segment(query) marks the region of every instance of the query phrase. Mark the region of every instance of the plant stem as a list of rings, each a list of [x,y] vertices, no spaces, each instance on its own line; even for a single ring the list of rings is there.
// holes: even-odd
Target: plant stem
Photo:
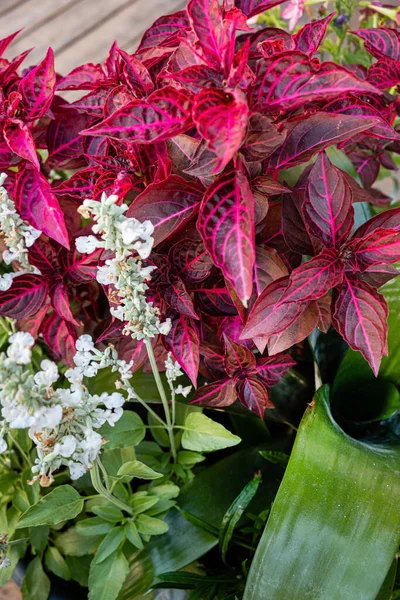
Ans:
[[[101,480],[99,469],[100,468],[107,477],[107,474],[104,467],[99,459],[96,459],[91,470],[91,478],[93,486],[98,493],[121,509],[133,516],[133,512],[132,508],[111,494],[104,486]]]
[[[8,432],[8,434],[14,445],[15,445],[19,452],[22,456],[29,467],[31,467],[31,461],[29,457],[22,448],[18,442],[10,432]]]
[[[176,461],[176,448],[173,430],[174,428],[174,423],[171,419],[169,405],[158,369],[152,346],[150,340],[146,338],[145,343],[149,359],[153,374],[164,409],[166,421],[166,427],[168,434],[170,442],[171,452],[175,463]]]

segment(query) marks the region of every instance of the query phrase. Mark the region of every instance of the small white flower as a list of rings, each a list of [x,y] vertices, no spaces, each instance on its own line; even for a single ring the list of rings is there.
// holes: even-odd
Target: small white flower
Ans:
[[[191,391],[192,387],[193,386],[188,386],[184,387],[180,384],[176,387],[175,392],[177,394],[179,394],[185,396],[183,397],[187,397]]]
[[[76,248],[80,253],[85,254],[89,254],[95,251],[99,247],[99,241],[93,234],[88,236],[83,236],[76,238],[75,242]]]
[[[34,243],[40,236],[42,232],[32,227],[29,227],[31,228],[25,230],[23,234],[25,241],[26,247],[31,247]]]
[[[86,367],[85,367],[83,372],[86,377],[91,378],[96,376],[99,369],[99,366],[95,364],[91,364]]]
[[[168,335],[169,331],[170,332],[172,324],[170,318],[167,318],[164,322],[160,324],[158,328],[159,332],[163,335]]]
[[[41,367],[42,371],[37,372],[34,376],[34,380],[37,385],[42,385],[46,387],[49,387],[58,380],[59,376],[57,365],[52,361],[46,359],[41,362]]]
[[[80,367],[76,366],[78,367],[68,369],[65,374],[66,377],[69,382],[69,383],[80,386],[82,382],[83,378],[83,371]]]
[[[148,240],[144,241],[138,241],[133,244],[133,248],[138,252],[139,256],[143,259],[145,259],[149,257],[151,253],[154,241],[153,238],[149,238]]]
[[[34,338],[30,333],[24,332],[18,332],[9,337],[10,345],[7,350],[7,356],[17,364],[29,364],[31,361],[31,349],[35,342]]]
[[[0,558],[0,569],[6,568],[10,566],[11,566],[11,562],[9,558],[6,556],[2,556],[4,557]]]
[[[4,250],[3,255],[2,253],[2,258],[6,265],[8,265],[12,263],[13,261],[18,260],[19,256],[19,253],[10,251],[11,250]]]
[[[116,307],[110,307],[110,312],[113,317],[118,319],[122,321],[124,320],[124,307],[121,305],[120,305]]]
[[[35,411],[34,417],[35,421],[35,426],[41,429],[48,428],[52,429],[60,423],[62,419],[62,406],[58,405],[48,407],[44,406]]]
[[[103,285],[117,284],[118,280],[118,274],[116,262],[115,260],[110,260],[109,258],[104,266],[98,267],[97,272],[96,278],[99,283]]]
[[[76,342],[76,350],[79,352],[90,352],[94,347],[94,343],[91,336],[87,334],[84,334],[79,337]]]
[[[71,461],[68,464],[71,478],[72,480],[76,480],[83,476],[87,471],[87,468],[82,464],[77,462]]]
[[[0,454],[2,454],[7,451],[7,444],[4,438],[0,437]]]
[[[2,275],[0,275],[0,291],[7,291],[11,286],[15,275],[18,275],[16,274],[10,273],[6,273]]]
[[[63,457],[70,457],[75,451],[77,446],[77,442],[76,438],[72,435],[68,435],[63,437],[62,437],[58,446],[58,453]]]
[[[103,393],[100,397],[100,401],[109,409],[119,408],[122,407],[125,401],[123,395],[118,392],[114,392],[110,395],[107,393]]]

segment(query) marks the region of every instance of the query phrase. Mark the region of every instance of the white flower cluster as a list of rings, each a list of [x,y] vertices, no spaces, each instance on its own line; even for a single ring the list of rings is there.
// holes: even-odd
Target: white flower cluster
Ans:
[[[0,398],[3,420],[0,424],[0,432],[3,437],[8,428],[28,428],[30,436],[37,448],[37,458],[33,467],[34,481],[39,479],[42,486],[49,486],[53,480],[52,473],[63,465],[69,467],[71,478],[75,480],[90,470],[105,441],[97,431],[106,421],[112,426],[119,420],[123,412],[124,396],[119,392],[96,394],[91,395],[83,383],[83,377],[94,377],[99,369],[112,366],[113,370],[120,370],[121,378],[130,378],[132,365],[128,365],[123,361],[118,361],[115,350],[110,347],[103,352],[96,350],[90,336],[84,335],[79,338],[76,344],[75,367],[66,371],[65,377],[70,387],[56,388],[52,387],[59,379],[57,364],[49,360],[42,360],[41,370],[34,374],[27,366],[30,362],[34,338],[28,333],[18,332],[10,337],[10,345],[6,353],[0,353]],[[0,437],[0,453],[7,449],[4,438]]]
[[[0,276],[0,291],[5,291],[11,287],[13,278],[19,275],[23,272],[39,272],[36,268],[29,264],[28,259],[28,249],[42,233],[23,221],[16,210],[14,202],[9,198],[6,190],[3,186],[6,176],[4,173],[0,175],[0,230],[7,248],[3,253],[3,260],[7,265],[16,260],[20,263],[22,270],[15,273],[7,273]]]
[[[141,223],[133,218],[128,218],[124,214],[128,208],[126,204],[117,205],[118,196],[112,195],[108,197],[103,193],[100,202],[92,200],[85,200],[83,204],[78,210],[86,218],[92,217],[95,222],[93,231],[99,238],[93,235],[77,238],[76,247],[80,253],[92,253],[97,247],[113,252],[114,257],[106,260],[103,266],[98,267],[97,276],[97,281],[104,285],[112,285],[114,289],[108,294],[115,307],[110,308],[113,316],[125,322],[123,333],[139,340],[153,337],[160,333],[165,335],[169,332],[171,325],[169,318],[161,324],[158,308],[146,299],[147,284],[155,267],[151,266],[143,267],[141,259],[146,259],[150,254],[154,241],[151,236],[154,230],[152,223],[148,221]]]
[[[166,372],[166,377],[170,388],[173,393],[182,395],[185,397],[187,397],[193,387],[191,385],[184,387],[180,384],[175,388],[174,383],[178,377],[183,376],[183,373],[178,362],[177,361],[173,361],[171,353],[168,353],[167,359],[165,361]]]

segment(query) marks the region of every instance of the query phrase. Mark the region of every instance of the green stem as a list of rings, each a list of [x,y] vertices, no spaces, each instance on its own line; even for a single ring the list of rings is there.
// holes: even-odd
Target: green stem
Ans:
[[[31,467],[31,461],[29,457],[22,448],[18,442],[10,432],[8,432],[8,434],[13,443],[13,445],[15,445],[19,452],[22,456],[29,467]]]
[[[104,467],[99,459],[97,459],[94,464],[90,472],[93,486],[98,493],[121,509],[133,516],[133,512],[132,508],[111,494],[106,488],[103,484],[101,480],[99,468],[102,470],[103,474],[106,473]]]
[[[145,343],[149,359],[153,374],[158,390],[163,405],[166,421],[166,427],[168,434],[170,442],[171,452],[175,463],[177,455],[173,429],[174,429],[174,424],[171,418],[168,399],[167,399],[164,388],[158,369],[150,339],[145,339]]]
[[[163,428],[165,429],[168,427],[166,422],[152,409],[148,405],[147,403],[134,392],[134,399],[138,401],[148,412],[150,414],[159,422],[160,422]]]

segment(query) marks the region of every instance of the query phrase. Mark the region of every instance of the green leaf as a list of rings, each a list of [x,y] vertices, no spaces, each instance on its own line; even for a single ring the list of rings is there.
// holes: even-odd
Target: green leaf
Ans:
[[[239,437],[233,434],[220,424],[214,421],[203,414],[198,412],[193,412],[188,415],[185,422],[182,440],[182,445],[186,450],[190,450],[198,452],[209,451],[213,451],[237,445],[241,440]]]
[[[168,525],[166,522],[156,518],[151,517],[145,514],[140,514],[136,521],[136,525],[139,532],[144,535],[151,535],[149,536],[158,535],[162,535],[168,531]]]
[[[135,548],[142,549],[143,547],[143,543],[139,534],[136,526],[134,522],[133,521],[129,521],[125,526],[125,535],[126,537],[129,541]]]
[[[91,518],[83,519],[76,524],[76,530],[80,535],[85,536],[96,536],[106,534],[113,528],[113,524],[108,521],[104,521],[101,517],[93,517]]]
[[[34,527],[30,529],[29,535],[32,547],[35,551],[39,553],[43,551],[46,547],[48,542],[49,530],[49,526],[37,526],[39,527]]]
[[[130,447],[125,448],[121,448],[105,449],[102,455],[102,462],[107,472],[110,477],[117,477],[118,472],[122,465],[129,461],[134,460],[136,458],[134,449]]]
[[[81,557],[85,555],[93,553],[100,543],[101,536],[95,536],[91,537],[80,534],[75,527],[73,527],[57,536],[55,540],[55,544],[57,547],[64,555],[71,556]]]
[[[117,523],[123,520],[124,516],[121,510],[111,505],[94,505],[90,507],[90,512],[91,512],[98,516],[102,519],[106,521],[110,521],[112,523]]]
[[[179,464],[187,468],[191,468],[195,466],[195,465],[204,461],[206,457],[199,453],[186,450],[178,451],[177,459]]]
[[[261,474],[258,474],[247,484],[233,502],[224,515],[220,529],[219,536],[219,545],[223,561],[225,562],[226,553],[235,528],[241,517],[258,490],[261,480]]]
[[[400,448],[394,444],[373,444],[351,438],[334,421],[329,408],[328,388],[324,386],[319,391],[302,420],[288,466],[250,570],[244,600],[273,600],[329,598],[329,600],[375,600],[396,553],[400,537],[400,474],[399,470]]]
[[[111,449],[119,447],[133,447],[138,445],[145,437],[146,430],[142,420],[139,415],[131,411],[126,410],[123,413],[122,417],[116,422],[114,426],[110,426],[108,423],[104,424],[100,430],[100,434],[107,440],[107,448]]]
[[[111,530],[106,536],[101,543],[97,551],[93,560],[95,564],[97,564],[105,560],[105,559],[116,551],[117,551],[125,539],[124,527],[119,526]]]
[[[137,460],[133,460],[128,462],[121,466],[117,474],[119,476],[129,476],[133,478],[138,478],[147,480],[151,480],[163,477],[163,474],[157,472],[152,469],[145,464]]]
[[[131,504],[133,511],[134,515],[136,516],[142,513],[147,511],[155,505],[159,503],[160,499],[159,497],[150,495],[142,496],[138,497],[135,493],[132,497]]]
[[[117,597],[128,574],[129,570],[128,562],[121,550],[112,554],[99,564],[92,562],[89,575],[89,591],[88,600],[115,600]]]
[[[82,587],[88,587],[89,572],[92,559],[92,556],[83,556],[79,557],[73,556],[67,556],[66,559],[67,564],[70,571],[71,577],[73,580],[78,582]]]
[[[83,509],[83,500],[75,489],[68,485],[64,485],[55,489],[45,496],[41,498],[39,502],[27,510],[21,517],[17,525],[17,529],[42,525],[55,525],[63,521],[75,518]]]
[[[392,596],[393,589],[395,582],[397,570],[397,559],[395,559],[392,564],[391,568],[389,570],[387,575],[377,596],[375,600],[391,600]]]
[[[57,576],[67,581],[71,579],[71,574],[68,565],[57,548],[55,547],[49,547],[45,554],[45,563],[47,568]]]
[[[50,592],[50,581],[43,569],[40,558],[38,556],[29,563],[22,583],[21,590],[23,600],[47,600]]]
[[[260,455],[267,460],[275,464],[279,464],[285,466],[287,465],[289,458],[290,457],[286,454],[281,452],[267,451],[260,451]]]

